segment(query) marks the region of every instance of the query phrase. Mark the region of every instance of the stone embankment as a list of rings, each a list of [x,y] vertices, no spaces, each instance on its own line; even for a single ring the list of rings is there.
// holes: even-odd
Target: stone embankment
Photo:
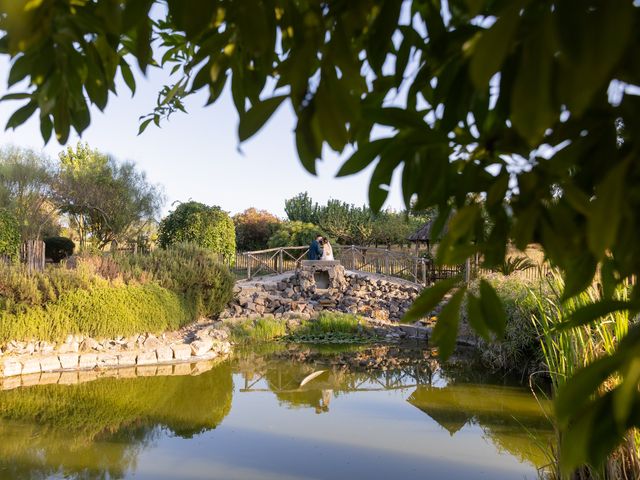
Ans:
[[[194,363],[225,356],[232,350],[226,330],[216,328],[211,321],[196,323],[179,331],[161,335],[146,334],[103,340],[97,340],[90,337],[74,335],[68,336],[65,341],[57,344],[46,342],[9,342],[0,352],[0,378],[27,376],[48,373],[97,370],[123,368],[140,368],[183,363]]]
[[[420,291],[418,286],[410,282],[397,279],[385,279],[373,274],[358,273],[347,271],[339,264],[327,266],[319,265],[334,262],[307,262],[312,265],[305,265],[293,274],[265,277],[261,280],[238,282],[239,293],[222,314],[220,318],[247,318],[258,317],[270,314],[277,318],[286,318],[293,315],[303,318],[310,318],[325,310],[356,314],[364,317],[385,321],[396,322],[400,320]],[[326,272],[323,288],[318,284],[322,279],[321,272]]]

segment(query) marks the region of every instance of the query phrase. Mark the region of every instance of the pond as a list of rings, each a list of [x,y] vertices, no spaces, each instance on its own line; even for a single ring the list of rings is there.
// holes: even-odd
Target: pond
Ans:
[[[82,383],[37,385],[0,392],[0,479],[36,478],[239,479],[326,479],[347,478],[388,479],[536,479],[538,467],[546,463],[544,450],[553,437],[544,411],[549,405],[538,403],[527,389],[490,378],[480,370],[470,370],[465,360],[442,366],[427,351],[394,347],[326,349],[292,345],[239,351],[233,358],[217,364],[184,365],[139,372],[136,378],[102,378]]]

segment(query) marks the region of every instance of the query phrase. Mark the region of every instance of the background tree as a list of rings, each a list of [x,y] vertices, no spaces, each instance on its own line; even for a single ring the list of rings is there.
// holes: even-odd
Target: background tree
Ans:
[[[280,224],[277,230],[268,241],[268,247],[271,248],[291,246],[307,246],[319,235],[330,237],[317,226],[311,223],[307,223],[295,221],[288,221]]]
[[[7,257],[10,259],[15,261],[19,255],[19,250],[21,241],[19,225],[13,214],[5,210],[0,210],[0,257]]]
[[[78,143],[75,150],[69,147],[59,155],[60,165],[55,187],[57,200],[62,212],[68,214],[80,240],[81,249],[85,248],[88,238],[101,250],[113,241],[124,241],[137,238],[147,224],[154,221],[164,201],[164,197],[159,188],[149,183],[144,172],[138,171],[133,163],[129,162],[120,163],[95,150],[91,150],[87,144]]]
[[[66,143],[71,126],[81,133],[90,123],[86,100],[104,109],[120,72],[133,92],[135,84],[128,62],[135,59],[144,71],[152,61],[152,35],[164,55],[158,66],[172,68],[178,78],[160,93],[157,107],[141,125],[141,129],[180,109],[184,96],[206,89],[213,104],[230,80],[233,100],[240,117],[238,134],[241,141],[255,134],[286,99],[297,116],[296,143],[301,163],[312,173],[325,145],[341,153],[349,144],[357,147],[341,169],[340,175],[352,174],[374,165],[369,191],[370,207],[377,212],[385,201],[394,171],[401,168],[403,193],[407,206],[413,198],[418,208],[439,206],[438,230],[455,210],[438,251],[438,262],[452,265],[480,252],[488,268],[503,262],[510,239],[521,249],[533,241],[541,244],[549,260],[565,273],[564,300],[575,296],[591,285],[597,271],[602,272],[602,297],[595,307],[587,306],[574,313],[567,326],[598,320],[603,313],[622,310],[635,314],[640,308],[640,288],[636,283],[628,303],[614,299],[615,288],[640,275],[640,106],[640,70],[638,66],[640,6],[632,0],[461,1],[409,0],[334,2],[236,2],[167,2],[166,16],[153,23],[148,14],[155,2],[136,1],[71,4],[55,1],[3,0],[0,6],[1,51],[15,58],[8,78],[10,86],[26,79],[24,90],[4,98],[24,101],[8,121],[8,128],[19,126],[37,111],[45,141],[55,129],[57,140]],[[614,353],[591,365],[558,396],[556,413],[563,430],[563,465],[566,471],[588,461],[599,463],[631,427],[640,426],[637,368],[633,367],[640,347],[640,325],[635,325]],[[505,314],[488,283],[477,298],[452,281],[426,291],[411,315],[423,315],[451,289],[458,288],[433,334],[444,357],[454,349],[460,306],[466,296],[474,324],[483,335],[503,337]],[[484,234],[485,221],[477,196],[484,198],[491,230]],[[613,375],[621,380],[612,391],[601,387]]]
[[[51,188],[53,176],[53,167],[48,158],[32,150],[10,146],[0,149],[0,207],[9,211],[14,215],[20,227],[20,233],[23,240],[42,238],[56,233],[58,229],[58,219],[57,210],[52,201],[52,195]]]
[[[181,203],[160,222],[158,240],[161,247],[166,248],[172,245],[183,243],[192,243],[216,253],[223,255],[226,259],[234,259],[236,248],[234,223],[230,216],[218,206],[208,206],[198,202],[191,201],[185,203]]]
[[[274,234],[280,224],[280,220],[275,216],[264,210],[258,210],[254,208],[249,208],[243,212],[233,216],[236,236],[236,246],[239,251],[246,251],[257,250],[266,248],[270,237]]]
[[[289,220],[316,224],[318,221],[317,210],[318,212],[318,205],[312,201],[307,192],[302,192],[290,199],[285,200],[285,212]]]

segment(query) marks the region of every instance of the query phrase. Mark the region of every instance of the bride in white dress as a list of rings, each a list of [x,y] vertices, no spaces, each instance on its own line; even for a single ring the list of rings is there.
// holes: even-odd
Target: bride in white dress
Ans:
[[[322,255],[321,260],[328,261],[333,261],[334,259],[333,251],[330,243],[327,238],[323,238],[322,241],[323,254]]]

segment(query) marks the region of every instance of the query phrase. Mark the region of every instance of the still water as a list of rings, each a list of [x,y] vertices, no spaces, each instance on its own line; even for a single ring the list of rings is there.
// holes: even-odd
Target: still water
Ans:
[[[86,374],[78,384],[76,373],[61,384],[25,386],[0,392],[0,479],[45,478],[95,479],[127,478],[146,479],[466,479],[536,479],[538,467],[545,463],[545,447],[553,438],[543,408],[525,388],[498,382],[465,365],[441,366],[425,352],[407,352],[402,349],[328,351],[299,346],[275,348],[268,352],[247,350],[224,362],[148,370],[119,372],[119,378],[92,378]],[[399,359],[369,369],[370,357]]]

